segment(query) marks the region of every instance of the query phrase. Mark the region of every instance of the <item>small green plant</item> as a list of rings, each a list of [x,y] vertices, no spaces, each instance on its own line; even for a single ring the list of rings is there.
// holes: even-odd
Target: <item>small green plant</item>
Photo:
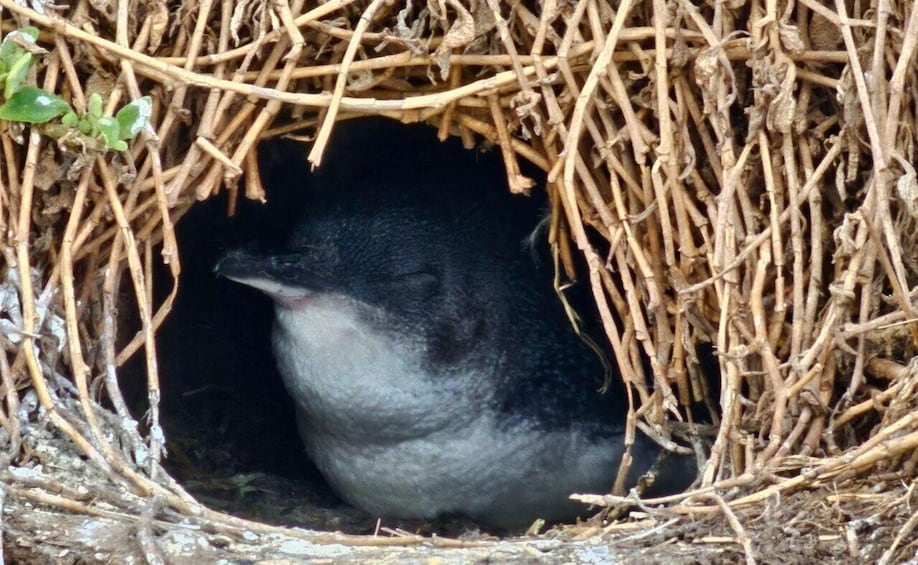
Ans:
[[[3,87],[3,98],[9,100],[19,89],[34,61],[33,49],[28,49],[29,46],[36,46],[35,42],[38,36],[38,29],[34,27],[27,27],[13,31],[6,35],[0,44],[0,83]]]
[[[133,139],[147,124],[152,112],[152,99],[148,95],[124,105],[113,117],[103,116],[103,98],[96,92],[89,97],[87,111],[79,116],[63,98],[42,89],[22,84],[35,60],[34,52],[41,52],[35,42],[38,36],[38,29],[31,26],[9,32],[0,44],[0,86],[2,86],[4,102],[0,107],[0,120],[33,124],[45,124],[59,117],[64,128],[49,128],[47,132],[58,138],[74,130],[91,139],[101,141],[105,149],[123,151],[127,149],[127,142]]]
[[[152,108],[152,100],[148,95],[140,98],[122,107],[114,117],[103,116],[103,99],[98,93],[94,93],[89,97],[87,112],[80,117],[68,107],[61,120],[62,124],[69,127],[76,127],[82,134],[95,139],[100,138],[104,140],[106,147],[118,151],[123,151],[127,149],[127,141],[133,139],[145,126],[151,116]],[[0,108],[0,117],[2,117],[2,108]]]

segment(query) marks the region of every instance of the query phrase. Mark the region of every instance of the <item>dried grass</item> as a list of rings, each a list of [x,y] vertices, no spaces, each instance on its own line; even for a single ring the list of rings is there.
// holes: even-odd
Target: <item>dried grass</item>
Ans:
[[[918,279],[915,170],[918,12],[915,2],[742,2],[695,4],[682,1],[535,3],[432,1],[425,4],[345,0],[304,7],[303,0],[267,2],[110,3],[80,1],[42,14],[9,0],[1,0],[4,32],[29,24],[40,27],[45,55],[35,81],[83,109],[89,90],[105,95],[108,112],[141,95],[154,95],[153,124],[125,155],[99,155],[54,145],[34,129],[7,124],[1,132],[0,243],[4,264],[1,422],[13,461],[27,465],[20,432],[23,397],[35,396],[47,418],[111,478],[182,513],[207,514],[160,469],[163,439],[159,423],[155,332],[170,311],[179,286],[180,256],[172,225],[195,202],[225,189],[236,199],[237,181],[246,176],[246,198],[264,198],[253,150],[261,139],[309,127],[318,129],[309,160],[319,165],[336,120],[371,114],[429,123],[472,144],[475,133],[500,145],[512,191],[527,191],[533,183],[520,172],[518,159],[528,159],[546,171],[554,215],[549,235],[561,269],[574,278],[573,253],[582,253],[606,335],[631,392],[633,425],[668,441],[665,419],[680,419],[678,407],[705,396],[696,347],[705,341],[716,345],[722,374],[719,427],[698,490],[663,500],[676,515],[723,515],[751,560],[748,535],[734,513],[785,492],[831,484],[841,493],[880,472],[911,479],[918,459],[915,288]],[[115,377],[117,368],[143,348],[151,408],[141,433],[122,402]],[[142,331],[116,352],[116,296],[124,283],[137,295]],[[152,301],[151,271],[155,261],[166,261],[173,276],[171,291],[160,304]],[[96,401],[104,389],[118,419],[102,417]],[[631,502],[608,495],[588,500],[605,506]],[[899,543],[915,528],[915,514],[902,527]],[[77,397],[79,410],[65,408],[60,397]],[[229,524],[233,519],[211,512],[207,518]]]

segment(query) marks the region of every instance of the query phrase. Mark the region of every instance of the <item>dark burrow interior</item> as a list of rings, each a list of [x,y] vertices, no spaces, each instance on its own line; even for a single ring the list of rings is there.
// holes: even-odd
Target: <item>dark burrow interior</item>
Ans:
[[[469,520],[449,516],[432,522],[379,520],[341,502],[311,462],[297,433],[293,402],[284,387],[271,351],[272,301],[260,292],[216,275],[213,268],[227,251],[257,244],[267,248],[285,241],[316,178],[306,163],[307,143],[283,140],[264,143],[259,149],[259,162],[268,200],[267,205],[240,197],[234,216],[227,216],[227,192],[194,205],[176,225],[182,271],[174,309],[158,333],[157,346],[161,395],[161,420],[167,440],[166,469],[200,502],[227,513],[271,524],[367,535],[383,527],[451,537],[478,531],[497,535],[517,533],[482,529]],[[361,176],[380,167],[402,166],[409,176],[413,167],[445,162],[482,167],[506,186],[504,167],[498,150],[468,152],[456,138],[441,144],[431,127],[373,121],[337,128],[319,174],[360,168]],[[148,410],[143,355],[138,353],[120,371],[122,390],[139,422]],[[565,294],[579,313],[595,312],[587,284],[581,283]],[[158,265],[154,272],[154,292],[159,304],[172,286],[167,266]],[[581,318],[593,338],[603,335],[596,315]],[[709,347],[703,350],[705,372],[711,378],[718,373]],[[548,208],[537,188],[532,217],[544,216]],[[126,314],[124,335],[134,335]],[[715,386],[710,398],[717,398],[716,379],[705,379]],[[537,259],[550,266],[550,257]],[[539,178],[530,168],[524,172]],[[130,313],[131,304],[121,308]]]
[[[235,216],[227,217],[227,193],[194,205],[176,226],[182,269],[179,290],[172,312],[158,333],[157,346],[162,396],[161,418],[167,440],[166,468],[198,501],[218,510],[272,524],[360,534],[374,533],[379,527],[454,536],[477,530],[477,524],[458,518],[439,519],[433,522],[381,521],[345,504],[333,493],[309,459],[296,430],[293,403],[286,392],[271,353],[270,337],[273,315],[272,300],[252,289],[215,275],[214,266],[226,251],[257,242],[271,246],[283,240],[292,226],[301,193],[309,189],[310,175],[306,159],[307,144],[291,141],[279,141],[262,144],[259,159],[268,198],[267,205],[240,198]],[[390,145],[378,131],[364,139],[364,133],[336,133],[325,161],[329,167],[369,166],[405,155],[392,154],[435,147],[434,151],[466,151],[456,139],[440,145],[431,127],[385,124],[381,131],[396,131],[402,141]],[[147,405],[142,353],[137,355],[121,371],[122,388],[135,414],[141,421]],[[161,301],[171,285],[167,268],[160,264],[154,273],[155,292]],[[505,175],[498,150],[472,157],[493,168],[495,175]]]

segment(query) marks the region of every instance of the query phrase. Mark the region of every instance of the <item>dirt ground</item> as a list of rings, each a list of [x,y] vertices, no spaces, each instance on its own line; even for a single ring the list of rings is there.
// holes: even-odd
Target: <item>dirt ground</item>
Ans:
[[[632,514],[626,519],[605,525],[598,517],[582,524],[556,527],[535,535],[495,536],[468,522],[449,520],[437,523],[382,523],[338,502],[316,485],[265,474],[245,474],[218,480],[189,481],[185,486],[205,506],[262,523],[225,522],[202,516],[183,515],[114,483],[76,452],[71,443],[55,438],[48,428],[30,424],[23,429],[26,451],[31,454],[26,466],[1,465],[3,553],[9,563],[111,563],[152,562],[175,563],[229,562],[284,563],[294,562],[377,563],[387,562],[466,563],[503,562],[534,563],[686,563],[737,562],[780,563],[852,563],[877,562],[914,512],[914,485],[878,480],[862,492],[837,492],[829,485],[815,492],[802,492],[770,499],[754,508],[736,510],[735,518],[748,545],[720,513],[677,514],[664,509]],[[890,562],[918,561],[918,541],[908,536],[901,538]]]
[[[280,562],[307,560],[343,562],[424,561],[432,563],[529,562],[537,563],[701,563],[746,561],[733,532],[717,517],[697,519],[658,516],[607,527],[581,525],[550,530],[540,536],[496,538],[472,529],[451,539],[433,535],[419,536],[393,525],[361,539],[298,529],[285,534],[244,532],[217,533],[166,512],[162,518],[151,523],[154,542],[166,563],[265,561]],[[132,515],[90,516],[36,503],[30,497],[8,491],[4,507],[4,551],[9,562],[99,563],[108,562],[143,562],[144,552],[138,531],[141,521]],[[755,560],[761,563],[870,563],[881,555],[888,532],[874,530],[857,556],[850,554],[836,509],[825,506],[824,516],[803,511],[806,496],[787,499],[771,516],[743,516]],[[367,531],[375,527],[375,521],[360,518],[354,510],[313,507],[268,490],[257,493],[249,508],[252,517],[281,519],[285,523],[302,520],[316,520],[341,531]]]

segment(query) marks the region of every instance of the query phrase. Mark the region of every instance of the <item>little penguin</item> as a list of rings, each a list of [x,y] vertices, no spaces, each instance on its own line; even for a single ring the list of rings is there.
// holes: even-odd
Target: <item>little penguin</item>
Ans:
[[[604,368],[598,356],[574,332],[552,283],[552,266],[531,249],[538,237],[530,237],[542,211],[533,202],[509,194],[502,168],[490,159],[458,148],[428,149],[439,143],[432,136],[400,144],[398,132],[366,150],[353,146],[310,182],[315,186],[285,186],[307,193],[294,229],[280,251],[231,250],[216,265],[217,274],[267,293],[274,301],[273,351],[282,378],[295,403],[299,430],[309,456],[335,491],[348,503],[375,516],[397,519],[428,519],[455,513],[496,528],[523,528],[534,520],[565,521],[582,514],[586,507],[569,499],[571,493],[603,493],[611,490],[624,450],[625,396],[618,376],[603,394]],[[639,433],[633,445],[629,487],[656,462],[662,449]],[[685,488],[695,477],[689,462],[676,457],[676,467],[664,472],[662,490]],[[307,184],[287,177],[287,184]]]

